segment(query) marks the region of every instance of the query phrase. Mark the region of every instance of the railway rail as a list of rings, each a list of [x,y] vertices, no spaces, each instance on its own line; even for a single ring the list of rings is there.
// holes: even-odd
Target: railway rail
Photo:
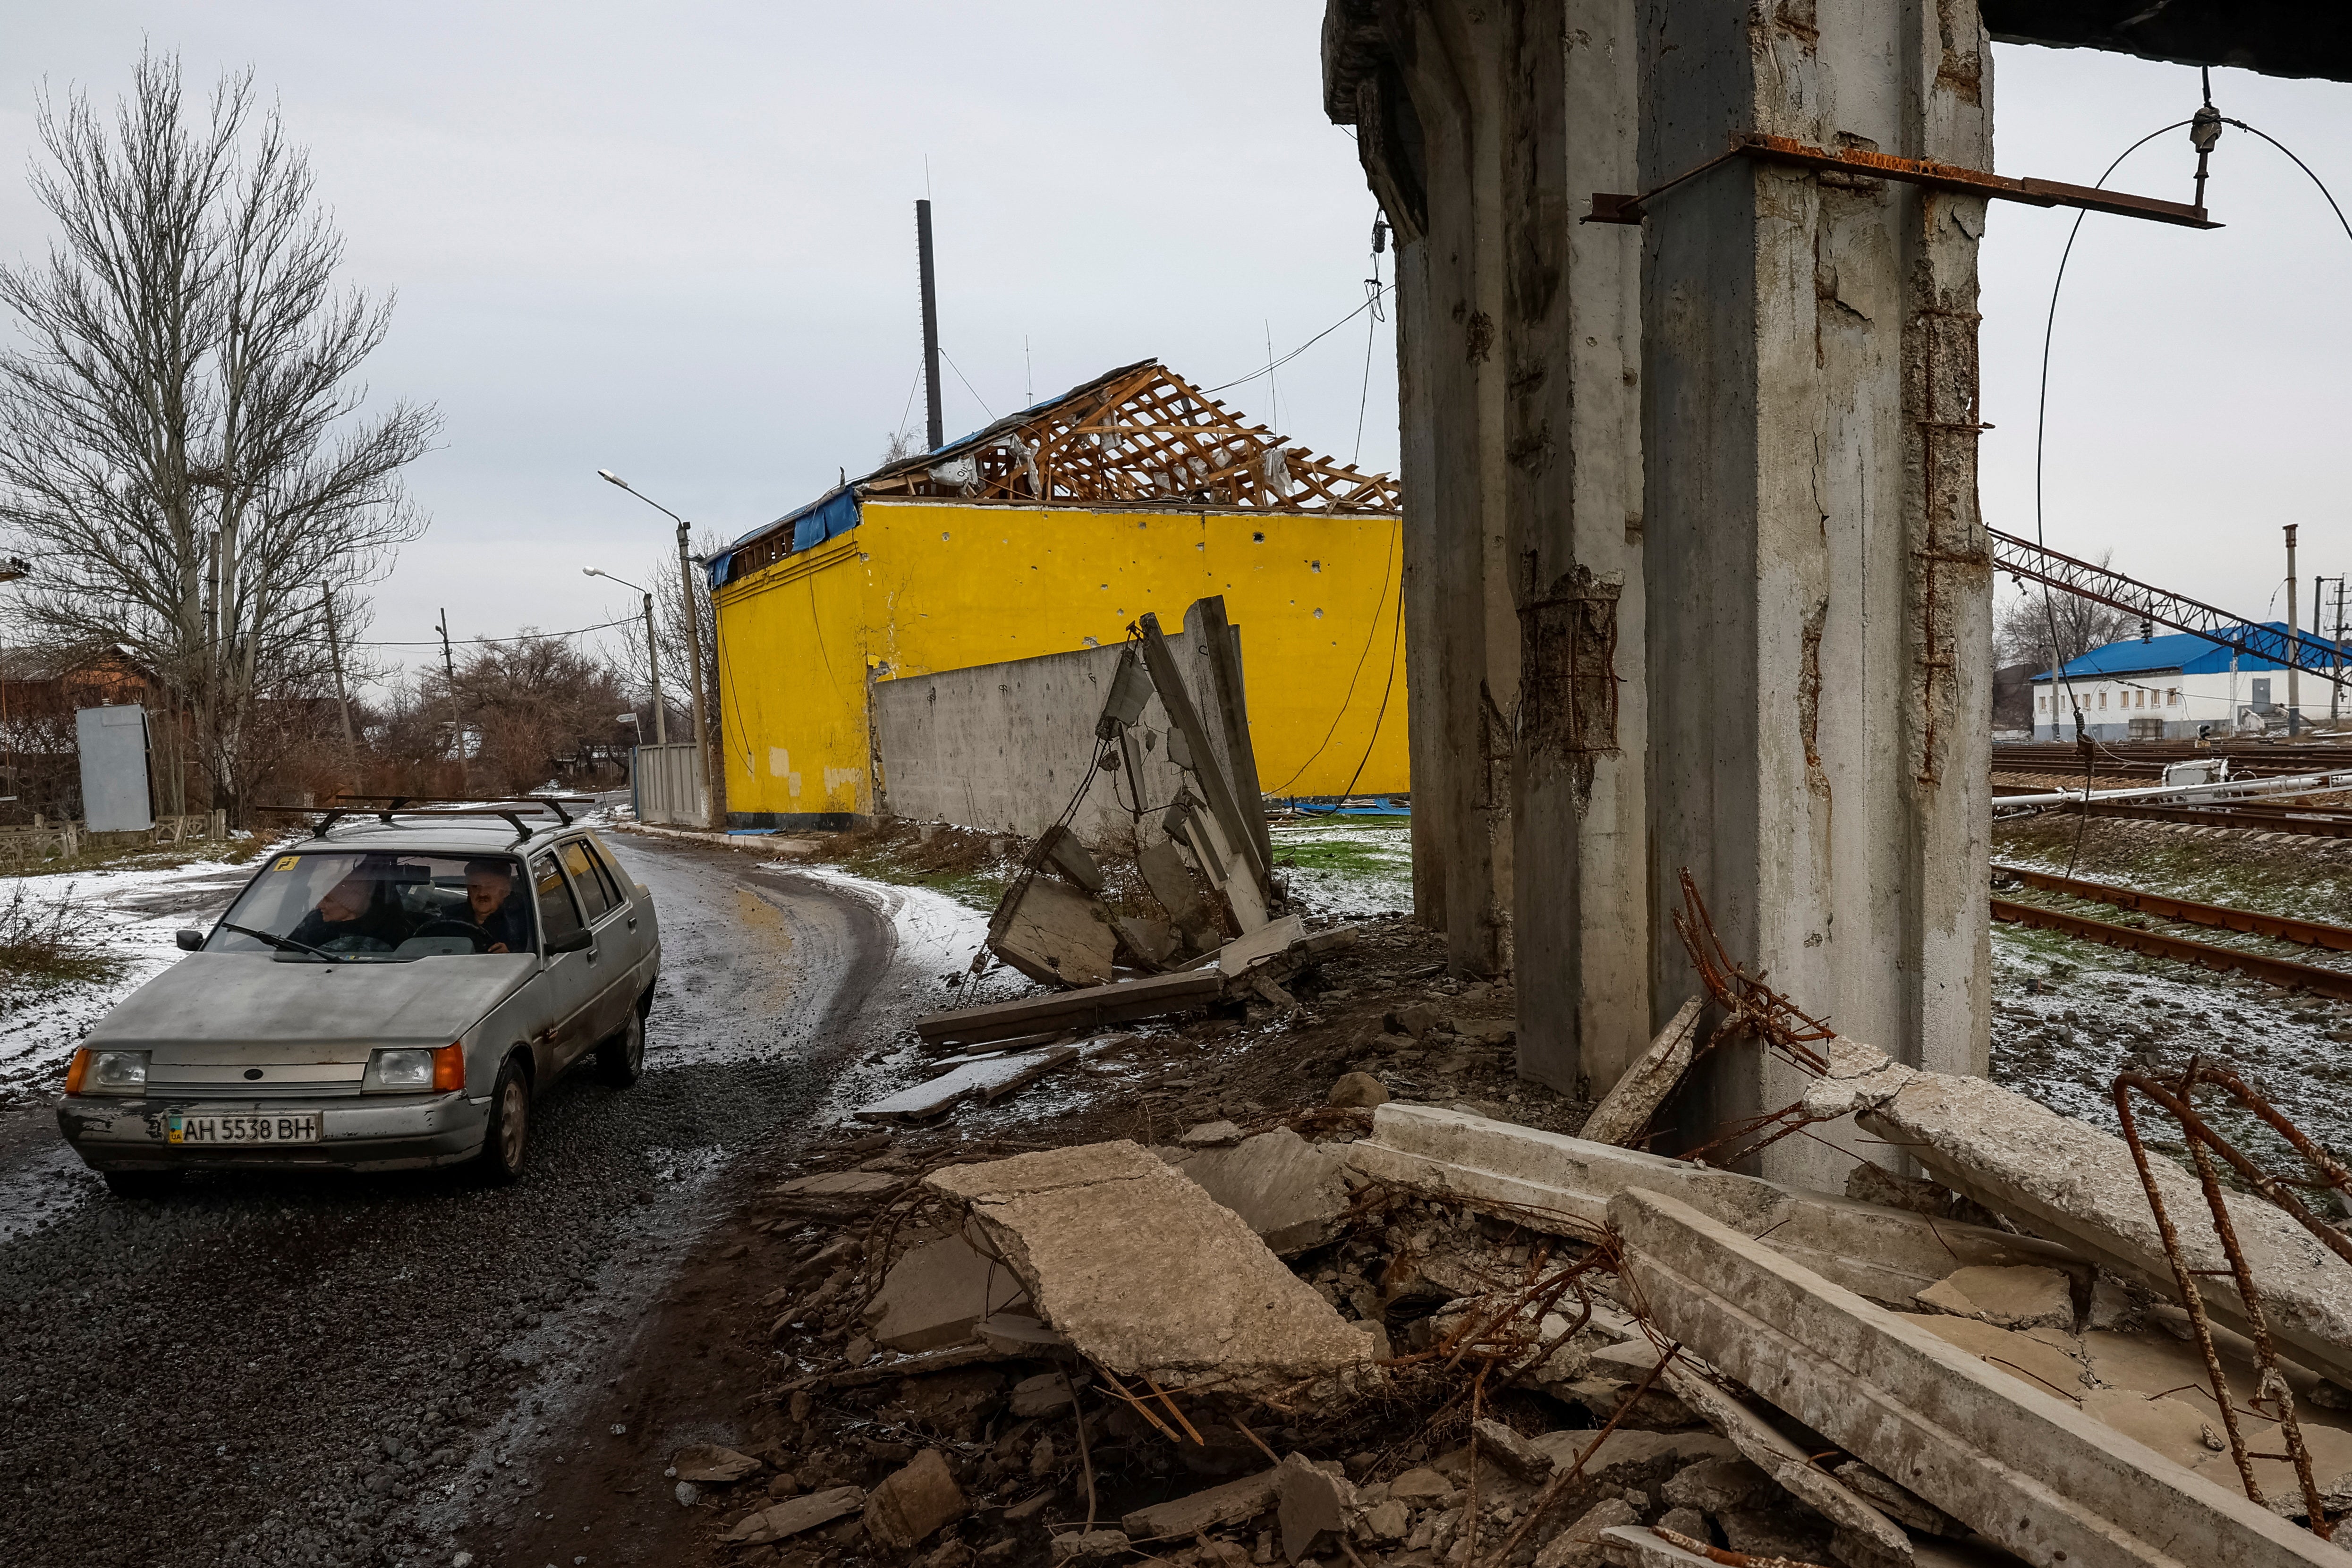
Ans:
[[[2231,806],[2204,806],[2092,802],[2092,816],[2177,822],[2256,831],[2273,831],[2326,838],[2352,838],[2352,812],[2336,810],[2273,806],[2262,803]]]
[[[2005,877],[2036,889],[2103,903],[2169,920],[2258,936],[2336,952],[2352,953],[2352,928],[2183,899],[2116,884],[2099,883],[1996,862],[1991,868],[1996,877]]]
[[[2352,972],[2241,951],[2172,935],[2090,918],[2035,904],[1995,897],[1991,901],[1991,914],[1996,920],[2053,931],[2141,953],[2196,965],[2214,971],[2234,971],[2290,989],[2301,989],[2338,999],[2352,1000]]]

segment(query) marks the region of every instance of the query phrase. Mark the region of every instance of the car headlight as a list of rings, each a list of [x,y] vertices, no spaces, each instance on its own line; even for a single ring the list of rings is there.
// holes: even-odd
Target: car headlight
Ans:
[[[414,1092],[431,1089],[434,1076],[434,1051],[428,1049],[383,1049],[373,1051],[370,1074],[374,1088],[389,1092]]]
[[[466,1083],[462,1044],[454,1043],[441,1048],[380,1048],[373,1052],[363,1086],[368,1091],[393,1092],[462,1090]]]
[[[70,1093],[100,1094],[140,1094],[145,1091],[150,1053],[141,1051],[85,1050],[79,1051],[68,1073],[67,1092]]]

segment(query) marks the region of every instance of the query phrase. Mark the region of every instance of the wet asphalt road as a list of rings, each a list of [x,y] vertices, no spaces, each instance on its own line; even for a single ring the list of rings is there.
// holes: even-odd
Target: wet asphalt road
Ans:
[[[124,1202],[77,1175],[58,1218],[0,1244],[0,1561],[14,1564],[447,1563],[478,1525],[530,1490],[534,1454],[563,1437],[568,1403],[593,1385],[696,1228],[730,1204],[743,1156],[796,1142],[833,1116],[845,1080],[939,992],[898,946],[888,916],[853,894],[726,853],[617,833],[607,837],[660,910],[666,962],[648,1030],[648,1071],[635,1088],[617,1092],[578,1073],[541,1096],[527,1177],[513,1188],[486,1189],[461,1175],[288,1178],[213,1173],[163,1200]],[[56,1150],[15,1118],[0,1145],[0,1186]]]

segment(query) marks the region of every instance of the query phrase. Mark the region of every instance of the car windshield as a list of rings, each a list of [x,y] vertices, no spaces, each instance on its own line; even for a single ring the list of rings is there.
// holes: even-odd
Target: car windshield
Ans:
[[[428,957],[533,951],[530,894],[519,862],[509,857],[332,850],[278,854],[247,887],[205,944],[206,952],[270,952],[286,961],[410,961]]]

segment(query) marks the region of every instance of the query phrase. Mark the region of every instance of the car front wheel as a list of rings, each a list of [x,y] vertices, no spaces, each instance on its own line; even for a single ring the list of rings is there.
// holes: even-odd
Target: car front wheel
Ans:
[[[645,1008],[639,1006],[631,1008],[624,1027],[600,1044],[597,1059],[598,1074],[605,1083],[625,1089],[635,1082],[642,1074],[645,1046]]]
[[[494,1085],[485,1138],[479,1160],[481,1176],[493,1185],[509,1185],[520,1177],[526,1157],[531,1105],[530,1080],[518,1052],[503,1063]]]

